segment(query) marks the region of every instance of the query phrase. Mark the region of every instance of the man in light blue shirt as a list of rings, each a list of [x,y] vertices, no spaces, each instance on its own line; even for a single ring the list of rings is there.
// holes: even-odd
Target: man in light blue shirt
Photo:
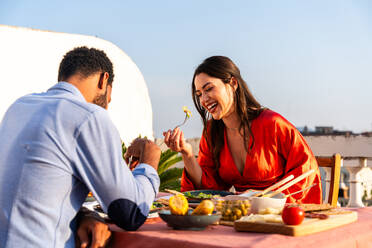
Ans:
[[[106,110],[111,98],[112,83],[114,77],[112,64],[104,52],[93,48],[80,47],[72,50],[65,55],[59,67],[58,83],[44,93],[27,95],[18,99],[9,107],[0,125],[0,247],[74,247],[74,234],[76,230],[76,222],[74,218],[88,194],[91,190],[102,208],[119,227],[128,230],[135,230],[144,223],[159,187],[159,178],[156,171],[160,156],[160,149],[153,142],[142,139],[135,140],[132,144],[131,150],[134,156],[138,157],[140,163],[131,172],[122,157],[121,142],[120,137]]]

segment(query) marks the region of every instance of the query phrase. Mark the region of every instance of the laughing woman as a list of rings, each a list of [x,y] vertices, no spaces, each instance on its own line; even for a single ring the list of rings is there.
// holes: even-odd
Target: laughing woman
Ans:
[[[221,56],[214,56],[207,59],[196,68],[192,83],[192,95],[195,106],[202,118],[204,126],[200,142],[199,153],[196,160],[191,144],[186,142],[182,131],[178,128],[164,132],[164,141],[169,148],[182,154],[185,167],[181,182],[181,190],[186,191],[196,189],[228,190],[233,185],[238,192],[250,189],[264,189],[291,174],[296,177],[313,168],[315,173],[284,191],[283,193],[288,194],[305,188],[315,183],[318,185],[288,198],[287,202],[308,203],[321,203],[322,196],[319,170],[315,157],[303,137],[295,127],[279,114],[260,105],[249,90],[246,83],[241,77],[239,69],[229,58]]]

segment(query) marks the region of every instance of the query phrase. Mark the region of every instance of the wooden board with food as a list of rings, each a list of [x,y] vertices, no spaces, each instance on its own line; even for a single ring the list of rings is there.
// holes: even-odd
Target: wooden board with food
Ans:
[[[253,214],[241,218],[241,219],[234,222],[234,227],[236,231],[258,232],[267,233],[274,233],[295,236],[301,236],[319,232],[342,226],[357,221],[357,212],[346,210],[336,209],[334,210],[329,210],[321,212],[303,212],[303,221],[297,216],[289,216],[290,221],[298,222],[301,224],[294,225],[290,225],[283,223],[284,215],[269,215]]]

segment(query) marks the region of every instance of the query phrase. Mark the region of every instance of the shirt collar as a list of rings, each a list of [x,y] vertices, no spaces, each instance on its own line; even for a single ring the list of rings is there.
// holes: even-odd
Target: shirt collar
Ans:
[[[80,91],[73,85],[67,82],[62,81],[60,82],[59,82],[49,89],[48,91],[55,90],[63,90],[71,93],[79,99],[79,100],[87,102],[86,101],[84,97]]]

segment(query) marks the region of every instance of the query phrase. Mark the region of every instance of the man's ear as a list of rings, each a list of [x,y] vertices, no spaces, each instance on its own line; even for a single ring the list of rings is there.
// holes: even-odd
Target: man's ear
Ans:
[[[101,91],[102,89],[106,90],[107,85],[109,76],[108,72],[103,72],[105,73],[101,73],[98,84],[98,87]]]

